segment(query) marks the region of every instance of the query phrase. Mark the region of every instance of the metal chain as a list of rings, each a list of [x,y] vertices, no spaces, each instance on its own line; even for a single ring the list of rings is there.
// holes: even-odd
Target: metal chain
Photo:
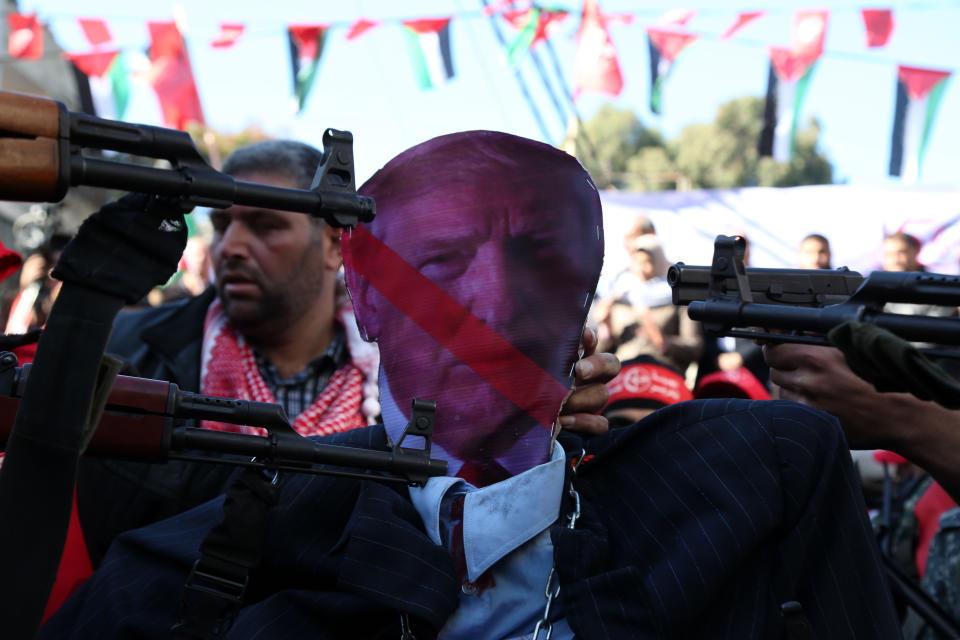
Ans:
[[[401,613],[401,640],[416,640],[416,638],[412,631],[410,627],[409,618],[407,613]]]
[[[541,640],[541,631],[545,634],[542,640],[550,640],[552,633],[552,623],[550,619],[552,604],[561,591],[555,565],[550,570],[545,589],[546,602],[542,618],[538,621],[534,629],[532,640]],[[568,516],[567,529],[574,529],[575,525],[581,514],[579,493],[575,489],[573,483],[576,473],[586,454],[585,449],[581,449],[581,453],[573,467],[571,481],[569,486],[568,493],[574,504],[573,510]]]

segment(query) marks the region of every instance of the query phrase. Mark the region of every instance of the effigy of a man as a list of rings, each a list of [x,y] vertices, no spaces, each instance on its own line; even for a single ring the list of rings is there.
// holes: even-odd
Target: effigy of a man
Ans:
[[[597,189],[576,158],[547,145],[499,132],[473,131],[437,137],[398,155],[362,186],[359,192],[377,199],[377,218],[344,238],[345,274],[362,334],[380,345],[383,419],[388,433],[395,441],[405,428],[413,397],[437,402],[433,456],[448,459],[450,471],[481,487],[548,461],[561,403],[571,388],[582,328],[599,276],[603,253],[601,208]]]

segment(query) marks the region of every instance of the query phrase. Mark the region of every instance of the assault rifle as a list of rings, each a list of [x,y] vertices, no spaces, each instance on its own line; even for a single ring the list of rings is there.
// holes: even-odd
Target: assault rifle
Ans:
[[[714,335],[759,339],[775,343],[783,342],[829,345],[826,335],[832,329],[851,320],[872,323],[909,342],[932,342],[944,345],[960,345],[960,319],[889,313],[882,311],[887,302],[960,306],[960,276],[920,272],[874,272],[867,277],[843,267],[835,270],[746,268],[743,263],[745,240],[740,237],[717,236],[711,266],[688,266],[680,261],[670,267],[668,273],[674,304],[687,306],[689,317],[702,322],[705,331]],[[960,637],[960,624],[901,570],[886,553],[880,553],[893,593],[898,595],[943,637]],[[921,349],[927,355],[958,357],[957,350]]]
[[[186,132],[158,127],[110,120],[68,110],[63,103],[51,99],[0,90],[0,199],[36,202],[59,202],[70,187],[81,185],[147,193],[183,199],[184,207],[203,206],[223,208],[236,204],[307,213],[322,218],[333,227],[350,227],[373,219],[375,211],[374,199],[356,194],[351,133],[327,128],[323,135],[324,157],[309,190],[286,188],[240,181],[217,171],[205,161]],[[168,161],[170,169],[85,155],[84,148],[119,152]]]
[[[267,437],[205,433],[171,422],[188,417],[226,421],[228,416],[251,423],[269,413],[263,408],[180,395],[169,387],[152,392],[159,398],[116,398],[110,391],[113,377],[100,375],[103,353],[114,319],[124,303],[164,270],[176,265],[144,262],[130,261],[130,287],[97,281],[96,271],[81,264],[65,282],[48,319],[36,353],[31,378],[13,407],[8,399],[3,415],[14,420],[5,441],[6,457],[0,472],[0,551],[7,579],[0,584],[0,618],[11,621],[4,636],[33,638],[55,577],[70,515],[79,455],[84,451],[91,426],[100,422],[97,409],[108,403],[108,413],[126,414],[127,429],[120,432],[125,441],[110,444],[131,453],[164,459],[214,451],[272,469],[289,468],[304,470],[317,462],[389,471],[407,483],[441,473],[441,466],[396,447],[393,452],[330,451],[296,435],[282,419],[269,418]],[[107,187],[176,199],[185,211],[201,204],[222,209],[235,204],[305,213],[322,218],[333,227],[351,227],[374,218],[374,200],[356,194],[351,133],[328,129],[323,136],[324,152],[310,189],[291,189],[239,181],[215,170],[203,160],[189,136],[181,131],[107,120],[67,110],[63,104],[50,99],[0,91],[0,199],[45,202],[60,201],[71,186]],[[116,258],[109,250],[115,240],[94,217],[86,235],[82,230],[63,255],[81,262]],[[131,225],[124,238],[148,243],[165,240],[166,227]],[[126,153],[169,163],[138,164],[83,151],[87,149]],[[152,444],[144,446],[132,426],[153,423]],[[122,382],[118,394],[130,394]],[[4,369],[17,368],[8,358]],[[69,367],[62,365],[69,353]]]
[[[829,270],[745,268],[743,262],[745,243],[741,237],[717,236],[711,266],[689,266],[679,262],[669,268],[667,278],[672,290],[674,304],[687,306],[690,318],[702,322],[705,330],[712,334],[770,341],[828,345],[824,336],[832,329],[852,319],[872,323],[908,341],[936,343],[942,345],[960,345],[960,322],[955,318],[933,317],[883,312],[887,302],[960,306],[960,276],[921,272],[873,272],[868,278],[846,268]],[[934,356],[957,355],[951,350],[926,350]]]
[[[402,448],[399,443],[389,452],[323,444],[302,436],[293,430],[283,408],[276,404],[210,396],[183,391],[175,383],[120,375],[114,379],[96,428],[83,455],[149,462],[164,462],[175,459],[199,462],[226,463],[275,471],[291,471],[371,479],[422,486],[429,477],[446,475],[447,462],[430,458],[435,403],[414,399],[410,421],[404,435],[423,437],[427,443],[424,451]],[[4,448],[13,426],[31,366],[16,367],[16,356],[6,351],[0,355],[0,451]],[[266,436],[227,432],[190,426],[197,420],[209,420],[231,424],[261,427],[268,431]],[[374,476],[347,469],[360,469],[383,473]]]

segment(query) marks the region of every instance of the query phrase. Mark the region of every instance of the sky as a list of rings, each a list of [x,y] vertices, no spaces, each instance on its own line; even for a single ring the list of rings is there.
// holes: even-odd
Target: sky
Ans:
[[[358,184],[400,151],[439,134],[471,129],[495,129],[560,145],[566,132],[566,116],[558,113],[529,55],[514,69],[508,63],[480,0],[387,0],[283,1],[252,3],[194,0],[180,3],[195,76],[208,125],[228,133],[256,124],[272,136],[292,137],[321,147],[322,132],[329,127],[352,131]],[[869,6],[894,9],[895,30],[887,47],[868,50],[858,2],[832,2],[824,55],[815,70],[801,117],[818,119],[822,128],[821,147],[835,167],[835,181],[874,186],[900,182],[886,176],[894,103],[897,63],[957,72],[960,61],[960,1],[928,1]],[[678,58],[663,95],[663,116],[649,113],[649,65],[645,31],[671,6],[665,2],[600,0],[604,13],[633,13],[634,24],[611,23],[610,29],[626,84],[618,97],[584,93],[576,102],[578,113],[588,119],[604,102],[635,111],[642,121],[672,137],[688,124],[711,122],[720,103],[745,95],[765,95],[768,45],[789,45],[792,12],[824,5],[772,2],[750,5],[724,0],[696,0],[687,29],[702,36]],[[171,20],[175,11],[170,1],[85,0],[78,14],[76,0],[20,0],[21,12],[37,12],[66,51],[89,49],[76,22],[77,16],[106,19],[117,44],[126,51],[142,52],[149,43],[145,20]],[[451,32],[455,77],[448,84],[426,91],[418,89],[399,26],[403,19],[453,16]],[[941,104],[919,186],[960,188],[960,85],[951,77]],[[303,113],[291,112],[292,79],[285,28],[288,23],[332,23],[315,83]],[[555,5],[572,11],[550,39],[565,77],[561,85],[546,48],[537,48],[550,86],[563,103],[563,85],[570,87],[580,0],[557,0]],[[147,85],[136,86],[126,120],[161,125],[156,98]],[[216,50],[209,45],[222,22],[243,22],[247,32],[233,48]],[[731,41],[717,38],[743,10],[766,10],[768,14],[743,28]],[[348,25],[359,18],[377,19],[384,23],[353,42],[345,39]],[[546,127],[546,134],[536,122],[515,78],[519,71]],[[501,21],[501,29],[508,38],[514,33]]]

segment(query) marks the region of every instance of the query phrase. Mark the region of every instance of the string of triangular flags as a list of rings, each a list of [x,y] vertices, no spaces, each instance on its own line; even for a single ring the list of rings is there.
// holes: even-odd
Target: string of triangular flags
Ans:
[[[302,113],[314,82],[330,28],[347,27],[346,40],[357,40],[371,30],[392,21],[402,27],[418,85],[422,90],[438,87],[455,77],[450,28],[454,16],[388,21],[361,18],[349,24],[334,23],[292,24],[285,27],[291,62],[294,111]],[[792,156],[794,137],[816,64],[822,58],[830,10],[801,10],[794,12],[791,47],[768,46],[769,66],[764,128],[760,143],[760,152],[786,162]],[[896,74],[896,108],[891,137],[889,173],[911,182],[919,177],[939,103],[952,71],[899,65]],[[175,22],[149,21],[149,67],[140,74],[156,91],[166,125],[184,129],[190,122],[205,123],[186,43]],[[637,13],[603,13],[597,0],[584,0],[575,36],[576,46],[572,68],[573,87],[571,101],[587,91],[619,96],[625,83],[609,28],[611,24],[632,24]],[[91,49],[64,54],[88,81],[90,109],[103,117],[122,119],[129,99],[131,70],[123,48],[115,46],[106,21],[84,17],[77,20]],[[663,113],[663,90],[681,54],[700,38],[732,39],[748,24],[776,10],[740,11],[727,29],[717,36],[686,29],[695,12],[687,9],[670,9],[645,29],[650,59],[649,110],[655,114]],[[508,64],[518,65],[526,54],[551,37],[571,13],[565,8],[514,0],[484,2],[483,17],[502,20],[513,29],[513,38],[504,42]],[[42,26],[36,15],[8,13],[10,58],[39,59],[43,57]],[[881,48],[889,42],[895,26],[892,9],[860,9],[867,48]],[[209,46],[224,49],[235,46],[246,34],[244,23],[224,22]]]

